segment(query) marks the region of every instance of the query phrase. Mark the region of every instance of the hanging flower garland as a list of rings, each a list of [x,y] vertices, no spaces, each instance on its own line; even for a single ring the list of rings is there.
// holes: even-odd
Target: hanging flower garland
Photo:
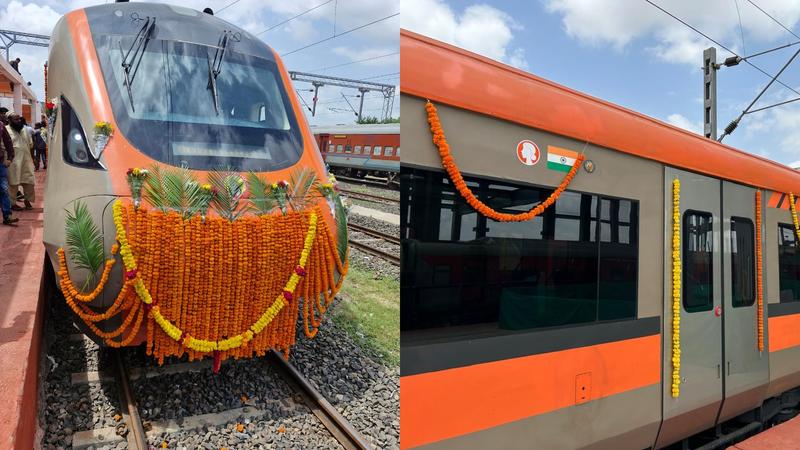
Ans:
[[[452,156],[435,107],[429,100],[426,104],[428,119],[433,137],[433,142],[438,148],[443,165],[455,187],[468,204],[481,214],[496,221],[505,222],[518,222],[530,220],[537,216],[556,201],[572,180],[581,166],[585,158],[583,154],[578,155],[570,170],[559,185],[550,196],[538,205],[526,212],[515,214],[502,213],[495,210],[476,198],[464,181],[462,176]]]
[[[680,181],[676,178],[672,182],[673,196],[673,223],[672,246],[672,313],[673,317],[672,344],[672,378],[671,393],[673,398],[677,398],[680,393],[680,363],[681,359],[680,338],[681,290],[681,274],[680,199]]]
[[[792,192],[789,193],[791,217],[794,225],[795,234],[800,241],[800,224],[798,220],[796,209],[796,199]]]
[[[757,280],[756,284],[757,306],[757,339],[758,349],[761,353],[764,349],[763,311],[763,310],[762,251],[762,194],[760,190],[757,190],[755,196],[756,248],[756,272]]]

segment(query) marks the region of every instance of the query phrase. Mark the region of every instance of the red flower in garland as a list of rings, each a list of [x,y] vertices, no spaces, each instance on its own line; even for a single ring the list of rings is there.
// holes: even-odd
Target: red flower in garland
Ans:
[[[52,102],[46,102],[45,106],[46,106],[47,109],[51,110],[55,108],[55,104]]]
[[[291,292],[287,291],[283,291],[283,295],[284,297],[287,301],[291,301],[293,297]]]
[[[283,180],[282,180],[277,183],[279,187],[284,188],[288,188],[289,184],[287,181]]]
[[[295,270],[296,274],[300,276],[305,276],[306,274],[306,272],[304,268],[300,266],[297,266]]]
[[[128,280],[132,280],[137,277],[137,272],[134,268],[134,270],[130,270],[126,272],[126,277]]]

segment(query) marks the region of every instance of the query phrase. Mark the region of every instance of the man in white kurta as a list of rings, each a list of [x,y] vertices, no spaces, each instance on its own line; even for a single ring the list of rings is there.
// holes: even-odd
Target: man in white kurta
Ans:
[[[35,182],[34,167],[31,152],[33,145],[32,136],[26,131],[22,117],[18,114],[14,113],[9,113],[9,124],[5,127],[11,137],[16,157],[8,168],[8,176],[9,190],[13,203],[20,184],[24,191],[25,209],[32,209],[32,204],[35,200]],[[13,204],[12,209],[22,209]]]

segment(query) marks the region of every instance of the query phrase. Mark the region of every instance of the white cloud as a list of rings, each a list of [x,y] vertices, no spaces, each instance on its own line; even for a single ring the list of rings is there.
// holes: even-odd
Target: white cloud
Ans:
[[[527,65],[524,49],[519,47],[510,48],[514,35],[514,30],[522,29],[509,15],[498,9],[485,4],[477,4],[466,7],[459,15],[441,0],[403,0],[401,6],[401,23],[404,28],[466,49],[474,52],[525,69]]]
[[[701,121],[693,122],[684,116],[675,112],[674,114],[670,114],[667,118],[667,122],[672,125],[679,127],[691,132],[698,134],[703,134],[703,126]]]
[[[640,0],[544,0],[548,11],[561,15],[564,28],[569,35],[589,45],[598,46],[608,44],[620,50],[636,39],[652,38],[657,42],[650,49],[657,57],[666,61],[698,65],[703,49],[713,44],[656,8]],[[739,17],[731,0],[708,0],[699,8],[696,0],[661,0],[654,2],[737,52],[743,53],[742,44],[739,32]],[[782,28],[748,2],[740,0],[739,7],[741,12],[746,48],[751,51],[760,48],[758,44],[789,36]],[[759,0],[758,5],[791,29],[800,21],[800,0]]]

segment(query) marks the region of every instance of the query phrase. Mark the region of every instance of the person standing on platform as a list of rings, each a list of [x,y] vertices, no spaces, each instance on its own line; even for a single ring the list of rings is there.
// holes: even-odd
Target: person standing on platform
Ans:
[[[38,171],[40,166],[40,160],[45,170],[47,168],[46,149],[46,145],[43,133],[44,128],[40,122],[37,122],[34,126],[33,136],[34,152],[34,158],[33,158],[35,170]]]
[[[6,129],[11,137],[16,157],[14,159],[8,169],[8,180],[11,193],[15,195],[20,185],[23,187],[25,209],[32,209],[32,204],[35,200],[35,179],[33,161],[31,155],[33,147],[33,143],[31,135],[27,133],[24,127],[24,120],[19,114],[11,112],[7,115],[8,121]],[[22,208],[13,203],[12,210],[21,210]]]
[[[12,225],[20,219],[12,217],[11,201],[9,192],[8,173],[7,168],[11,163],[15,157],[13,143],[10,136],[5,128],[7,108],[0,107],[0,209],[2,212],[4,225]]]

